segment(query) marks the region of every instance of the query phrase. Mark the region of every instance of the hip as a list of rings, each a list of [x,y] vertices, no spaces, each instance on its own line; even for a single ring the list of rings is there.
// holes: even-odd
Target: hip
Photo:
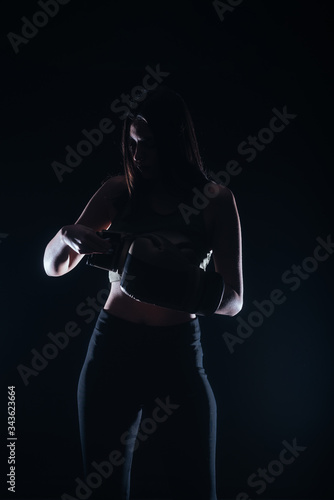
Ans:
[[[100,360],[105,359],[108,364],[111,358],[131,362],[138,360],[142,366],[155,364],[158,366],[184,363],[187,359],[191,365],[202,367],[202,358],[201,331],[198,318],[192,319],[190,321],[173,325],[150,325],[142,323],[136,323],[111,314],[107,310],[101,309],[89,343],[88,351],[93,358],[97,356]]]
[[[81,376],[81,384],[87,384],[93,387],[105,384],[107,380],[116,385],[113,390],[126,394],[159,393],[164,390],[168,393],[173,389],[175,393],[191,394],[194,390],[206,391],[207,378],[203,365],[203,352],[201,342],[201,332],[198,317],[186,323],[175,325],[154,326],[134,323],[112,315],[103,309],[100,313],[90,340],[86,357]]]

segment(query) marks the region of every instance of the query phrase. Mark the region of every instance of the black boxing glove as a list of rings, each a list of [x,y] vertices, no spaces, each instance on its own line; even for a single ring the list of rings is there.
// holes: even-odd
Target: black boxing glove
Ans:
[[[120,284],[123,292],[136,300],[175,310],[202,315],[209,315],[214,313],[219,307],[224,291],[224,281],[221,275],[215,272],[207,272],[192,264],[176,247],[161,235],[153,234],[145,234],[138,237],[131,243],[124,265]]]

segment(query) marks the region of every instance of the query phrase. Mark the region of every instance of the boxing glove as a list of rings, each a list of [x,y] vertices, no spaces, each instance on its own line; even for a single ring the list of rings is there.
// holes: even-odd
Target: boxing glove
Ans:
[[[215,272],[207,272],[189,262],[179,249],[162,236],[152,233],[140,235],[131,244],[124,265],[120,285],[123,292],[136,300],[175,310],[202,315],[209,315],[214,313],[218,308],[224,292],[224,281],[221,275]]]

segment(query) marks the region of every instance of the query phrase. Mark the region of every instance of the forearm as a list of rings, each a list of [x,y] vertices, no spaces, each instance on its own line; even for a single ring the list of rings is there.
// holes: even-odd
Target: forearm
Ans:
[[[83,256],[75,253],[63,240],[63,228],[58,231],[58,232],[48,244],[45,250],[44,255],[43,263],[45,271],[48,276],[56,277],[61,276],[69,272],[78,262]]]
[[[221,315],[234,316],[239,313],[243,305],[243,301],[241,296],[233,289],[229,285],[225,285],[225,288],[221,303],[215,313]]]

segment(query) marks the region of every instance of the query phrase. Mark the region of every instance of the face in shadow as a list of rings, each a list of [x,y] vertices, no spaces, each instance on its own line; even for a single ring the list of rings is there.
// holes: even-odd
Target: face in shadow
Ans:
[[[130,131],[129,141],[133,159],[136,168],[140,171],[143,178],[148,179],[154,179],[158,178],[160,173],[159,164],[158,151],[154,136],[146,121],[143,119],[137,119],[131,124]]]

